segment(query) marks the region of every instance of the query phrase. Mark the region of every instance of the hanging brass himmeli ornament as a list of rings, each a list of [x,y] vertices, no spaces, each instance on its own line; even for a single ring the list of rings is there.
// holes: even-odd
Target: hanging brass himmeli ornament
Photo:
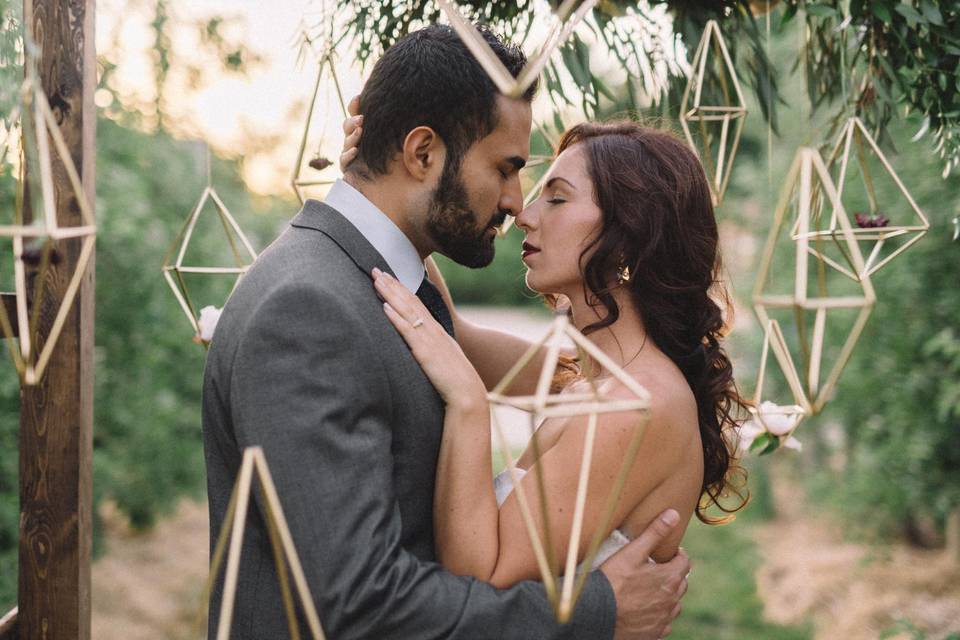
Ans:
[[[556,20],[543,44],[516,77],[512,76],[478,31],[460,12],[451,0],[438,0],[439,5],[449,21],[451,26],[458,34],[501,93],[509,97],[520,97],[537,78],[557,48],[564,43],[576,27],[600,0],[583,0],[573,12],[578,0],[564,0],[554,13]]]
[[[770,327],[771,313],[779,313],[792,320],[797,339],[792,343],[793,361],[801,363],[799,381],[803,388],[797,389],[795,379],[790,386],[806,413],[814,415],[820,412],[830,397],[872,310],[876,297],[869,277],[855,282],[841,276],[833,277],[822,261],[810,258],[817,253],[810,247],[826,241],[810,232],[811,218],[827,206],[838,223],[837,237],[859,272],[863,272],[863,258],[837,191],[818,152],[812,148],[801,147],[794,158],[778,202],[772,227],[765,247],[753,293],[753,304],[763,327]],[[835,352],[832,365],[825,365],[827,348],[840,342],[826,342],[828,316],[852,319],[846,337]],[[777,346],[788,342],[779,340],[771,345],[786,376],[791,381],[791,363],[780,353]],[[830,328],[831,333],[837,332],[837,319]],[[790,211],[795,213],[795,223],[787,218]],[[780,274],[787,275],[786,282],[779,281]]]
[[[710,19],[705,28],[691,65],[691,74],[682,97],[679,120],[689,145],[700,158],[707,175],[714,206],[721,203],[728,185],[747,110],[735,70],[717,22]],[[706,103],[712,93],[722,95],[722,102],[715,104]],[[691,124],[695,130],[697,139],[691,129]],[[719,132],[711,131],[719,126]]]
[[[288,564],[311,637],[315,640],[325,640],[325,638],[309,587],[274,483],[261,446],[244,448],[239,472],[211,560],[210,572],[202,599],[200,621],[207,607],[214,582],[222,564],[225,551],[227,556],[222,600],[220,606],[217,640],[229,640],[231,631],[241,555],[254,474],[258,479],[265,521],[273,554],[290,635],[293,640],[299,640],[300,634],[287,568]]]
[[[840,133],[826,164],[833,178],[844,209],[853,218],[851,226],[854,238],[865,245],[866,258],[861,268],[857,268],[848,252],[844,248],[839,221],[835,213],[828,218],[814,213],[808,238],[829,238],[839,251],[832,257],[828,251],[817,251],[815,247],[810,247],[817,257],[848,277],[857,280],[872,275],[923,237],[929,228],[929,222],[909,193],[883,153],[860,119],[852,116],[847,122]],[[899,203],[891,202],[891,198],[881,198],[876,192],[876,182],[884,175],[890,179],[903,199]],[[885,244],[894,239],[900,239],[900,245],[886,255],[882,254]],[[868,160],[871,156],[879,162],[882,175],[875,175]],[[855,182],[861,183],[863,194],[855,193]]]
[[[8,134],[6,145],[18,144],[19,174],[12,224],[0,226],[0,237],[12,239],[13,248],[13,276],[15,292],[15,318],[10,317],[5,304],[0,305],[0,323],[16,368],[23,384],[34,385],[40,381],[59,338],[88,266],[95,245],[96,227],[93,211],[67,146],[28,56],[26,77],[19,91],[19,104],[10,117],[10,123],[21,122],[21,137]],[[41,308],[50,301],[44,295],[50,282],[48,273],[67,243],[79,242],[79,252],[74,272],[69,277],[65,291],[53,316],[52,324],[40,347],[39,326]],[[78,226],[61,226],[57,220],[56,204],[58,197],[55,187],[53,158],[55,151],[69,183],[70,192],[58,194],[60,199],[73,196],[83,222]],[[35,216],[32,223],[24,223],[24,201],[27,196],[35,210],[39,202],[42,206],[42,215]],[[37,271],[28,277],[28,263],[38,264]],[[36,180],[40,187],[34,191],[30,185]]]
[[[613,488],[604,506],[604,510],[581,564],[590,566],[608,529],[628,474],[634,462],[647,425],[650,402],[649,392],[571,325],[566,313],[558,313],[548,333],[528,350],[488,395],[494,429],[513,481],[514,491],[527,533],[531,542],[548,598],[559,622],[564,623],[570,619],[587,576],[586,572],[577,573],[577,558],[583,533],[583,521],[593,447],[600,414],[615,412],[636,412],[638,420]],[[550,538],[549,510],[538,444],[533,431],[541,419],[587,416],[587,424],[570,535],[562,579],[555,572],[554,546]],[[565,338],[571,340],[581,355],[581,363],[592,358],[631,394],[631,399],[609,397],[602,391],[594,373],[588,370],[585,375],[589,392],[550,394],[551,385]],[[531,432],[530,444],[536,458],[530,475],[536,480],[539,496],[529,496],[525,490],[506,436],[494,410],[498,407],[509,407],[529,413]],[[545,346],[546,354],[534,395],[526,396],[506,395],[518,375]],[[532,509],[537,507],[544,524],[544,537],[538,533]],[[538,505],[530,501],[537,498]]]
[[[318,142],[317,151],[308,163],[304,163],[307,146],[310,142],[310,133],[315,114],[317,99],[324,78],[327,73],[335,89],[337,101],[344,119],[349,117],[335,66],[333,50],[329,46],[321,56],[316,81],[308,108],[306,121],[295,162],[291,181],[291,185],[301,204],[305,201],[305,190],[311,187],[321,186],[333,184],[334,179],[318,179],[304,174],[309,171],[321,171],[333,165],[333,161],[321,155]]]
[[[233,289],[257,257],[256,252],[213,186],[210,165],[210,152],[207,148],[207,184],[180,231],[171,245],[162,265],[162,273],[193,329],[195,336],[202,336],[200,320],[200,312],[190,295],[184,274],[198,274],[214,277],[235,277]],[[234,265],[226,266],[184,264],[187,251],[194,238],[194,231],[205,205],[208,201],[212,203],[219,219],[232,253]],[[210,346],[206,340],[200,340],[205,347]]]

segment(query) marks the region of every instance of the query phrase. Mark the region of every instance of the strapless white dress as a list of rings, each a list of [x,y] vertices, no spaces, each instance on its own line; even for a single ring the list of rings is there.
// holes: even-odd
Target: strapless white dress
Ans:
[[[615,529],[608,538],[602,542],[592,563],[590,570],[596,569],[606,560],[631,541],[619,529]],[[513,489],[512,477],[508,468],[494,478],[495,493],[498,506],[502,505]],[[521,479],[527,471],[517,467],[518,474]],[[583,564],[577,569],[578,573],[584,570]]]

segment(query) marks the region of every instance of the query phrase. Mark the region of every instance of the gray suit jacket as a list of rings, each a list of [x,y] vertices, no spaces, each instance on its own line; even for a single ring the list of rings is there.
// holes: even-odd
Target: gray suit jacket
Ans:
[[[383,258],[341,214],[318,201],[308,201],[287,230],[258,258],[226,304],[208,355],[203,386],[203,426],[212,544],[219,535],[244,446],[262,446],[326,634],[333,640],[360,638],[611,638],[615,621],[615,600],[607,579],[597,571],[590,576],[573,620],[562,628],[555,623],[541,584],[531,581],[500,591],[483,582],[447,573],[435,560],[432,514],[435,471],[443,424],[444,404],[385,315],[368,275],[374,266],[390,271]],[[261,507],[251,507],[243,546],[232,638],[269,639],[288,637],[275,568]],[[220,577],[211,598],[209,636],[214,638],[223,585]]]

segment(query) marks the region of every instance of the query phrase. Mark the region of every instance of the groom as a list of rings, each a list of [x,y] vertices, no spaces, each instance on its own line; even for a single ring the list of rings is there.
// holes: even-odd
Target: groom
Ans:
[[[325,203],[309,200],[287,229],[256,261],[226,304],[211,345],[204,377],[203,420],[212,542],[217,540],[245,446],[262,446],[326,634],[334,640],[396,638],[651,638],[666,636],[678,611],[690,563],[682,555],[665,565],[646,564],[648,555],[676,524],[677,514],[669,510],[639,538],[589,576],[571,623],[557,626],[540,583],[528,581],[503,591],[472,578],[452,575],[435,562],[432,520],[434,481],[444,415],[444,404],[381,309],[369,276],[374,267],[390,273],[422,298],[441,323],[450,328],[449,312],[424,273],[423,260],[434,250],[470,267],[483,267],[493,259],[495,227],[523,207],[518,172],[529,155],[532,89],[519,100],[502,97],[452,29],[433,25],[401,39],[378,60],[360,98],[365,133],[345,179],[333,186]],[[260,507],[249,512],[231,637],[246,639],[287,638],[286,623],[267,530]],[[526,62],[520,50],[484,31],[485,39],[515,77]],[[215,637],[223,585],[219,578],[211,602],[209,636]]]

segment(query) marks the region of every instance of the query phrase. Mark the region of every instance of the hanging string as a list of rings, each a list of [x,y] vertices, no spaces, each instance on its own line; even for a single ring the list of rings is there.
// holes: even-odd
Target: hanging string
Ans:
[[[768,196],[772,201],[773,193],[773,144],[772,115],[773,104],[771,94],[770,46],[771,34],[771,9],[769,0],[767,0],[767,10],[765,14],[765,26],[766,30],[765,53],[767,60],[765,77],[766,89],[767,111],[767,152],[768,184]]]
[[[800,109],[802,122],[809,122],[812,117],[812,105],[810,105],[810,97],[808,58],[809,52],[807,48],[808,33],[809,27],[806,21],[808,16],[804,15],[804,20],[799,30],[800,48],[802,60],[802,74],[804,85],[804,97],[801,101]],[[808,146],[812,140],[813,128],[808,126],[803,144]],[[802,117],[806,111],[806,118]]]
[[[849,99],[847,83],[846,50],[846,33],[847,27],[850,21],[849,6],[848,2],[842,3],[843,19],[839,25],[840,37],[840,44],[841,84],[844,109],[849,109]]]

